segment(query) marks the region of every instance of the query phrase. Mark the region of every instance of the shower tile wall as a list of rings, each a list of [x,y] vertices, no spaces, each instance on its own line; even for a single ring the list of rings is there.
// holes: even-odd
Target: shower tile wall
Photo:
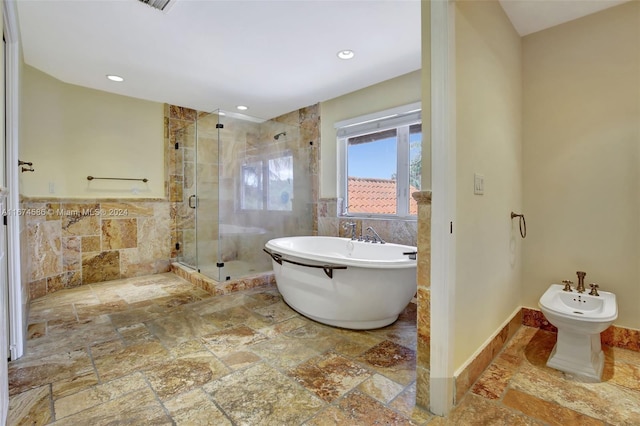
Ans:
[[[187,243],[195,241],[195,210],[188,207],[188,197],[195,193],[195,124],[199,112],[192,109],[165,104],[165,138],[164,142],[165,150],[165,176],[166,186],[165,190],[170,203],[171,215],[173,226],[171,237],[171,259],[175,260],[180,256],[186,263],[195,264],[195,245]],[[180,248],[176,248],[178,243]]]
[[[270,259],[259,249],[269,238],[288,235],[315,234],[317,229],[316,204],[318,189],[319,116],[317,104],[259,123],[222,117],[223,129],[217,129],[218,115],[167,105],[165,109],[167,183],[173,217],[176,221],[172,244],[179,243],[181,249],[174,254],[189,264],[204,267],[216,264],[220,252],[220,260],[226,262],[236,260],[241,253],[243,261],[256,265],[256,271],[270,269]],[[293,212],[252,211],[239,209],[241,163],[238,158],[268,158],[270,154],[287,150],[292,153],[294,166],[294,176],[302,176],[306,179],[294,179]],[[238,235],[222,230],[222,238],[218,239],[219,223],[246,228],[255,227],[267,228],[268,233],[259,235]],[[198,263],[195,257],[195,211],[188,207],[188,197],[195,193],[196,169],[198,174]],[[272,136],[285,130],[288,136],[275,141]],[[196,127],[197,131],[197,165],[195,155]],[[223,145],[218,148],[218,137]]]
[[[292,147],[298,158],[297,162],[300,173],[306,173],[311,178],[310,189],[307,184],[303,186],[300,181],[295,184],[299,185],[294,189],[299,207],[304,207],[312,217],[313,235],[317,235],[318,231],[319,174],[320,154],[320,121],[319,104],[315,104],[287,114],[282,115],[273,119],[273,122],[287,124],[296,127],[299,132],[299,136],[297,139],[300,145]],[[271,130],[270,135],[275,134]]]

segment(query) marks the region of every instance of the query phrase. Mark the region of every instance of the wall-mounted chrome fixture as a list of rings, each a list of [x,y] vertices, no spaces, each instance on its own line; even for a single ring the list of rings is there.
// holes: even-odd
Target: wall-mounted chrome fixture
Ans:
[[[23,167],[21,168],[21,172],[34,172],[33,163],[31,162],[27,162],[20,160],[18,160],[18,165],[21,166],[26,165],[30,167]]]
[[[146,183],[150,180],[146,178],[119,178],[105,177],[101,177],[87,176],[87,180],[91,181],[94,180],[114,180],[135,181],[140,181]]]
[[[526,223],[525,218],[523,214],[517,214],[513,212],[511,212],[511,218],[512,220],[517,217],[519,218],[519,228],[521,236],[524,239],[526,236],[527,231],[526,228]]]

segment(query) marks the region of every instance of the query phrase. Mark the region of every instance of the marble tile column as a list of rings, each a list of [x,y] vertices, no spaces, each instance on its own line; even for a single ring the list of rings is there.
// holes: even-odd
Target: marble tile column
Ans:
[[[430,245],[431,239],[431,191],[421,191],[411,194],[418,204],[417,245],[418,254],[417,271],[417,358],[416,405],[425,408],[429,408],[430,345],[430,269],[431,249]]]

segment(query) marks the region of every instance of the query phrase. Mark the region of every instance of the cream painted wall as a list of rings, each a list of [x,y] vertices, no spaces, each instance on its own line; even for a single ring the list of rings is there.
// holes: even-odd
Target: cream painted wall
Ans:
[[[335,198],[337,194],[337,147],[335,123],[344,120],[406,104],[421,101],[421,71],[419,70],[321,103],[320,104],[321,123],[320,166],[320,198]]]
[[[523,284],[524,305],[537,308],[538,299],[549,285],[568,278],[577,283],[576,270],[587,271],[586,283],[598,282],[601,289],[615,292],[618,296],[619,316],[616,325],[640,329],[640,2],[630,2],[523,38],[524,57],[524,203],[529,231],[524,247]]]
[[[23,74],[22,108],[23,120],[20,151],[21,160],[34,162],[35,173],[20,173],[22,195],[32,197],[103,198],[161,198],[165,197],[164,182],[164,171],[163,104],[141,100],[64,83],[30,66],[25,66]],[[149,178],[149,183],[116,181],[87,181],[87,175],[102,177],[114,177]],[[55,193],[50,193],[49,182],[54,184]]]
[[[519,234],[517,221],[510,220],[511,211],[520,212],[522,208],[522,183],[521,120],[522,113],[521,40],[497,1],[456,2],[455,24],[456,74],[456,218],[454,222],[454,233],[456,240],[456,273],[454,365],[457,370],[494,334],[521,304],[521,248],[523,243]],[[484,195],[474,195],[474,172],[484,175]]]

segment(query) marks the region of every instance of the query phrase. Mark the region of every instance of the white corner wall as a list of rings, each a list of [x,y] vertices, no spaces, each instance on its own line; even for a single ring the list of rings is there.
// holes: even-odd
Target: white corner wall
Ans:
[[[521,249],[523,242],[519,234],[517,221],[510,220],[511,211],[522,212],[522,168],[521,135],[522,107],[521,40],[497,1],[456,2],[455,26],[456,72],[456,216],[453,230],[456,241],[456,272],[454,365],[457,370],[495,333],[521,304]],[[484,195],[474,195],[474,172],[484,175]],[[434,193],[434,203],[438,195]]]
[[[640,3],[633,1],[523,38],[524,104],[524,203],[529,233],[524,245],[523,285],[524,305],[536,309],[539,298],[549,285],[568,278],[577,283],[576,270],[587,271],[586,284],[596,282],[602,290],[615,292],[618,297],[619,317],[615,324],[640,330]]]
[[[6,424],[8,413],[9,400],[8,377],[8,367],[7,360],[10,356],[8,349],[10,344],[9,331],[10,316],[9,313],[9,285],[7,271],[7,248],[6,229],[4,226],[0,231],[0,264],[0,375],[0,424]],[[5,159],[5,149],[7,145],[6,137],[5,124],[6,113],[4,100],[6,99],[5,88],[6,83],[5,66],[5,59],[2,63],[0,73],[3,83],[0,91],[3,101],[0,107],[0,112],[3,118],[0,128],[2,132],[3,147],[0,153],[0,176],[6,176]],[[7,208],[6,200],[7,194],[6,183],[0,181],[0,206],[4,212]],[[4,5],[0,5],[0,29],[4,31]],[[0,53],[6,58],[5,51],[4,42],[0,48]]]
[[[20,175],[22,195],[30,197],[65,198],[161,198],[165,197],[164,182],[164,106],[160,103],[141,100],[64,83],[30,66],[24,66],[22,92],[22,123],[20,143],[21,160],[33,162],[34,172],[25,172]],[[118,181],[87,181],[88,175],[102,177],[148,178],[149,183]]]

